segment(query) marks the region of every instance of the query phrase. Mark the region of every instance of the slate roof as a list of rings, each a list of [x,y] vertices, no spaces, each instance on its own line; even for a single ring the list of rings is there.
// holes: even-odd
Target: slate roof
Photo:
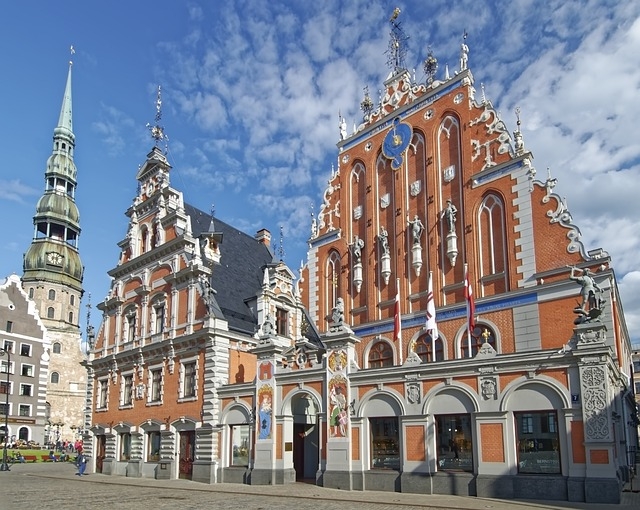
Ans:
[[[214,217],[214,230],[223,234],[220,246],[220,264],[213,265],[212,286],[216,293],[215,298],[224,318],[228,321],[229,329],[246,333],[253,335],[257,328],[257,318],[247,304],[248,300],[253,300],[261,290],[265,265],[273,262],[274,258],[270,249],[261,242],[241,231]],[[202,232],[208,232],[212,219],[211,215],[185,203],[185,210],[191,219],[192,235],[197,238]]]

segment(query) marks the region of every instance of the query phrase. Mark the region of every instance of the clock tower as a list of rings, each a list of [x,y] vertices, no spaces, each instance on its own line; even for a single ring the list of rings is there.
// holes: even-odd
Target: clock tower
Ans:
[[[47,387],[47,399],[49,414],[49,437],[51,441],[75,440],[76,429],[82,429],[86,372],[80,364],[83,360],[79,320],[82,294],[83,267],[78,250],[78,242],[80,231],[79,212],[75,202],[77,171],[74,161],[75,139],[72,124],[72,95],[71,90],[72,62],[70,62],[64,95],[58,123],[54,130],[52,152],[48,159],[45,172],[45,190],[37,204],[34,219],[34,233],[32,242],[24,256],[22,284],[29,297],[34,300],[51,342],[51,352],[45,354],[49,359]]]

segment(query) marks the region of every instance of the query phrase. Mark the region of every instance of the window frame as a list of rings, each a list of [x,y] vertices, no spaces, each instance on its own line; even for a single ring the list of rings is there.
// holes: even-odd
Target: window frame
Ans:
[[[33,397],[34,395],[34,385],[29,383],[22,383],[21,381],[19,388],[19,396],[28,397]]]
[[[373,342],[367,354],[367,368],[385,368],[394,366],[394,351],[392,345],[387,341],[383,339],[378,339]],[[372,355],[376,354],[380,354],[381,351],[384,351],[380,357],[376,359],[372,359]],[[377,347],[381,345],[381,349]]]
[[[470,413],[456,413],[454,414],[439,414],[434,416],[436,436],[436,464],[438,471],[455,471],[474,472],[474,458],[473,453],[474,449],[473,426],[473,421]]]
[[[517,470],[518,474],[527,475],[557,475],[562,474],[562,457],[560,445],[560,435],[558,418],[556,410],[532,410],[513,412],[515,431]],[[526,430],[532,432],[524,432],[524,418],[528,419]]]
[[[249,459],[251,452],[251,424],[230,424],[229,441],[229,467],[249,467]]]
[[[400,422],[398,416],[388,416],[386,417],[369,417],[369,431],[370,461],[369,468],[372,470],[391,470],[400,471],[401,467]],[[378,430],[383,433],[377,434]]]
[[[148,372],[148,389],[149,387],[147,404],[158,405],[163,403],[163,393],[164,373],[163,366],[156,366],[154,367],[150,367]]]
[[[197,399],[198,381],[198,363],[197,358],[192,358],[181,361],[180,386],[180,399]],[[186,391],[190,389],[193,391]],[[192,373],[190,370],[192,367]]]
[[[32,415],[32,405],[30,404],[25,404],[21,403],[19,404],[18,405],[18,416],[23,417],[31,417]],[[25,409],[27,414],[23,414],[23,413],[24,408]]]
[[[134,392],[135,380],[133,372],[122,374],[121,379],[121,401],[120,403],[121,407],[126,407],[133,406],[134,396]]]
[[[109,380],[105,377],[98,380],[96,410],[101,411],[108,409]]]
[[[32,344],[21,342],[20,345],[20,356],[25,357],[32,357],[33,348]]]
[[[129,461],[131,457],[131,432],[121,432],[118,437],[119,441],[119,461]]]
[[[31,378],[35,377],[35,365],[28,363],[21,363],[21,368],[20,375],[24,377],[31,377]]]
[[[146,462],[157,462],[160,460],[161,442],[161,435],[160,431],[154,430],[152,431],[147,431],[145,435],[146,445]]]

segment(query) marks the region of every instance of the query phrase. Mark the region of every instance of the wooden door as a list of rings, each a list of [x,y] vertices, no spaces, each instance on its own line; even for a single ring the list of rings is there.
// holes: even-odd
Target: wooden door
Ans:
[[[103,467],[103,462],[105,457],[106,447],[106,436],[102,435],[97,436],[96,451],[96,473],[102,473]]]
[[[179,462],[179,478],[186,479],[192,479],[193,463],[193,454],[195,443],[195,431],[180,431]]]

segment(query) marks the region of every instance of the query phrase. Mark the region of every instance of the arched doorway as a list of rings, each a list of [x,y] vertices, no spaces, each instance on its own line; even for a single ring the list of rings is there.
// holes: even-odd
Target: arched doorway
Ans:
[[[320,428],[318,421],[319,407],[314,397],[308,393],[301,393],[292,397],[291,406],[293,417],[293,461],[297,481],[315,481],[319,458]]]

